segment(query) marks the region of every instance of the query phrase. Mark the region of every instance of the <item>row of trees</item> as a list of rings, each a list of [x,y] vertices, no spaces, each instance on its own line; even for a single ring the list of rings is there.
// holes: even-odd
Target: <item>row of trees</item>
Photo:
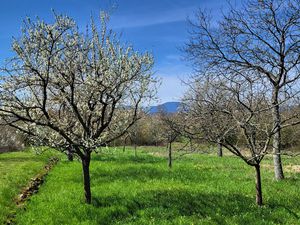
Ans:
[[[282,148],[282,130],[300,123],[299,114],[300,38],[300,0],[248,0],[242,8],[231,7],[219,22],[214,22],[206,12],[199,11],[191,22],[191,37],[184,50],[196,72],[189,82],[189,90],[183,98],[183,107],[180,113],[172,115],[161,113],[159,119],[149,122],[148,136],[153,137],[152,143],[158,144],[162,139],[168,143],[169,166],[172,167],[172,143],[180,136],[217,144],[222,156],[222,146],[255,168],[256,174],[257,204],[262,206],[260,164],[266,154],[270,154],[271,144],[274,163],[275,178],[279,180],[284,178],[281,160]],[[120,43],[116,34],[107,28],[107,15],[101,14],[100,25],[92,20],[85,33],[81,33],[73,19],[65,16],[55,15],[55,21],[52,25],[39,20],[33,21],[27,19],[24,23],[21,37],[13,41],[13,48],[15,55],[2,70],[0,86],[0,115],[5,124],[26,134],[31,142],[40,145],[47,145],[72,155],[76,155],[82,163],[85,197],[87,203],[91,203],[90,179],[89,168],[92,152],[101,146],[109,144],[116,140],[129,139],[136,145],[141,138],[140,134],[143,127],[136,123],[144,113],[141,107],[155,96],[157,80],[152,74],[153,58],[149,53],[140,54],[131,47]],[[157,126],[162,128],[161,136],[157,135]]]
[[[188,57],[197,72],[190,82],[190,89],[185,98],[187,115],[191,117],[187,121],[198,121],[191,124],[191,133],[226,148],[232,153],[242,159],[249,165],[254,167],[256,171],[257,204],[262,206],[262,198],[260,172],[260,164],[266,154],[271,154],[269,146],[273,147],[272,151],[274,164],[275,179],[280,180],[284,178],[283,168],[281,160],[282,150],[282,131],[287,128],[299,124],[299,113],[300,43],[300,0],[266,0],[262,1],[247,0],[242,7],[237,8],[231,5],[229,10],[219,22],[212,21],[210,15],[203,11],[198,12],[195,19],[191,21],[191,37],[185,48]]]
[[[183,108],[181,112],[172,116],[161,116],[160,120],[168,130],[165,134],[170,134],[169,142],[169,162],[171,158],[171,144],[174,137],[180,135],[198,140],[217,144],[220,150],[218,155],[222,155],[222,146],[239,157],[247,164],[254,167],[256,172],[256,201],[258,205],[262,205],[262,197],[260,165],[265,156],[269,153],[273,155],[275,179],[280,180],[284,178],[282,163],[281,159],[283,146],[282,135],[293,131],[292,127],[300,123],[299,97],[300,59],[300,0],[267,0],[263,1],[247,0],[240,9],[230,5],[230,9],[219,22],[215,22],[206,12],[199,11],[191,22],[191,37],[185,48],[187,59],[191,61],[196,73],[188,82],[189,89],[183,99]]]

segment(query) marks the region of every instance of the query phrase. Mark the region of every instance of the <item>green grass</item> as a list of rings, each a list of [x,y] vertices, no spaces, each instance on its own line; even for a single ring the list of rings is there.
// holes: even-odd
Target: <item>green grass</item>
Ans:
[[[13,214],[16,209],[16,205],[14,202],[14,200],[24,186],[26,186],[30,179],[40,172],[43,168],[43,167],[47,162],[49,157],[54,154],[48,152],[41,155],[36,155],[33,150],[28,149],[28,150],[20,152],[16,152],[0,154],[0,224],[2,224],[6,221],[8,214]]]
[[[52,170],[38,193],[27,203],[26,210],[19,209],[16,220],[21,225],[64,224],[138,224],[255,224],[300,224],[300,173],[286,172],[287,179],[281,182],[274,182],[273,177],[273,172],[271,168],[264,166],[262,172],[264,201],[265,205],[261,209],[255,205],[255,191],[254,170],[239,159],[228,156],[221,158],[210,155],[191,155],[176,160],[172,169],[168,169],[166,160],[161,157],[155,157],[144,152],[152,152],[150,148],[140,150],[137,159],[133,155],[133,151],[128,148],[124,154],[121,150],[105,150],[102,154],[94,155],[91,165],[92,193],[93,197],[92,205],[85,205],[83,197],[81,167],[80,162],[61,162]],[[284,159],[285,164],[300,164],[299,159]],[[265,163],[272,164],[268,158]],[[156,152],[158,148],[151,149]]]

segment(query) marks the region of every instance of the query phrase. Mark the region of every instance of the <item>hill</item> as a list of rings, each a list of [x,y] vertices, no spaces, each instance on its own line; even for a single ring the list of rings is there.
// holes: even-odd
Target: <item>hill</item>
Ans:
[[[149,114],[153,114],[157,113],[161,110],[162,110],[168,113],[173,113],[178,112],[179,108],[181,104],[180,102],[168,102],[155,106],[151,106],[149,112]]]

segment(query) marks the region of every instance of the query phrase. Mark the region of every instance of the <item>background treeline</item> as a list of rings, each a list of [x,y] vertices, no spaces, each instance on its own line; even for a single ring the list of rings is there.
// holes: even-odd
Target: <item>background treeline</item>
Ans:
[[[15,129],[11,127],[7,126],[2,126],[0,130],[0,153],[5,152],[22,150],[25,146],[29,144],[27,140],[25,135],[19,132]]]
[[[160,113],[150,114],[144,113],[143,115],[137,122],[125,135],[109,145],[112,146],[121,146],[125,145],[127,146],[131,145],[144,146],[165,146],[168,144],[168,140],[166,136],[168,128],[164,122]],[[300,151],[300,126],[294,126],[292,127],[288,127],[282,130],[282,149],[286,151],[296,152]],[[241,130],[240,133],[236,133],[232,134],[232,139],[241,146],[247,147],[246,141]],[[179,143],[185,144],[190,139],[184,134],[186,134],[183,129],[178,136],[175,141]],[[193,143],[196,144],[209,147],[210,143],[203,138],[197,138],[193,137]],[[180,112],[176,112],[174,113],[170,113],[167,115],[171,118],[180,115]],[[199,148],[198,151],[202,150],[206,152],[208,148]]]
[[[144,113],[142,118],[122,137],[109,144],[112,146],[134,145],[141,146],[165,146],[169,143],[166,137],[166,126],[163,121],[159,113],[155,114],[148,114]],[[25,147],[30,145],[27,137],[13,128],[8,126],[2,126],[0,133],[0,152],[16,151],[21,150]],[[282,148],[287,151],[298,152],[300,151],[300,126],[295,126],[293,127],[288,127],[282,131]],[[239,144],[246,146],[246,143],[244,139],[241,133],[236,135],[232,138],[238,140]],[[184,144],[187,142],[187,138],[184,137],[184,135],[180,135],[176,138],[176,142]],[[192,140],[196,143],[203,145],[210,145],[206,140],[197,139],[199,140]],[[179,113],[170,113],[170,117],[177,115]],[[207,148],[203,149],[207,151]],[[197,149],[200,151],[202,149]]]

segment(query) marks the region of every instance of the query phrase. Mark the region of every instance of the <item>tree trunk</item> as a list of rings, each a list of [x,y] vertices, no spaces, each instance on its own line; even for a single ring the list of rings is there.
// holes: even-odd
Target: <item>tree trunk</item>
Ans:
[[[123,152],[125,152],[126,145],[125,141],[123,147]]]
[[[263,201],[262,196],[261,178],[260,167],[260,166],[258,163],[256,166],[255,164],[256,174],[256,202],[258,206],[262,206]]]
[[[281,154],[280,156],[281,150],[281,131],[279,131],[275,133],[273,139],[273,158],[274,166],[275,178],[276,180],[280,180],[284,179],[283,168],[282,169]]]
[[[134,144],[134,154],[136,158],[137,156],[137,144]]]
[[[172,142],[169,143],[168,152],[168,164],[169,168],[172,168]]]
[[[275,178],[276,180],[280,180],[284,179],[284,177],[281,159],[281,119],[278,102],[278,92],[274,91],[273,96],[273,105],[272,114],[275,131],[273,138],[273,158],[274,166]]]
[[[69,161],[73,161],[73,154],[71,150],[69,149],[67,149],[67,156]]]
[[[90,153],[86,154],[82,160],[83,175],[84,185],[85,200],[87,204],[91,204],[91,198],[90,181],[90,173],[89,169],[90,165]]]
[[[221,157],[223,156],[223,153],[222,144],[218,143],[218,156]]]

